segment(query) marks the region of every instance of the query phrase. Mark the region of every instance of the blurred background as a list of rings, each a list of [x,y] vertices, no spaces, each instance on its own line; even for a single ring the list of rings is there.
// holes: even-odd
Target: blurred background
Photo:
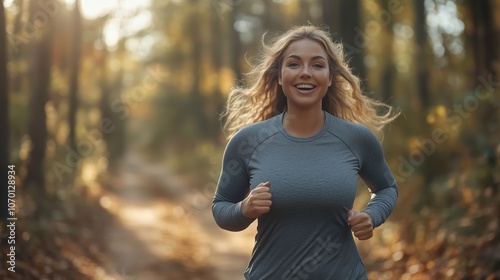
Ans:
[[[2,188],[2,248],[0,277],[7,279],[240,279],[251,253],[255,225],[240,233],[226,232],[216,227],[211,214],[211,202],[220,170],[221,159],[226,140],[219,117],[230,89],[236,82],[245,84],[245,75],[257,53],[264,33],[268,32],[265,41],[295,25],[312,24],[328,28],[334,38],[343,43],[354,72],[361,77],[366,94],[400,109],[402,115],[386,129],[383,144],[388,162],[399,184],[399,203],[388,221],[376,230],[372,240],[357,243],[371,279],[500,279],[500,92],[500,0],[363,0],[139,0],[4,0],[0,2],[0,162],[5,178],[15,170],[15,203],[7,208],[7,187]],[[17,217],[15,233],[15,272],[9,272],[7,238],[13,234],[5,218]],[[362,209],[370,195],[361,182],[355,208]]]

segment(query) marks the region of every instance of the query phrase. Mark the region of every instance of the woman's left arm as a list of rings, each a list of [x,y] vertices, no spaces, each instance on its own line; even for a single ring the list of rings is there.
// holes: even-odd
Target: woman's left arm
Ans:
[[[360,142],[359,151],[360,168],[359,175],[367,185],[372,195],[370,200],[366,207],[362,212],[368,213],[372,220],[373,228],[380,226],[388,217],[394,208],[398,197],[398,190],[396,181],[385,160],[381,144],[372,132],[366,129],[363,134]]]

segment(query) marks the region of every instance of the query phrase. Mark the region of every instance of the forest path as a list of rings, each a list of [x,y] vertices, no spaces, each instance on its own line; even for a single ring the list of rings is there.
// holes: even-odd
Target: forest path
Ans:
[[[213,192],[198,187],[188,180],[177,175],[164,166],[149,162],[138,153],[131,151],[125,158],[115,174],[105,187],[106,194],[100,203],[117,217],[120,226],[110,225],[103,230],[108,248],[109,270],[119,273],[122,279],[162,279],[185,280],[189,279],[212,280],[233,280],[244,279],[242,275],[250,256],[255,232],[254,224],[243,232],[234,233],[222,230],[214,222],[211,211],[211,203]]]

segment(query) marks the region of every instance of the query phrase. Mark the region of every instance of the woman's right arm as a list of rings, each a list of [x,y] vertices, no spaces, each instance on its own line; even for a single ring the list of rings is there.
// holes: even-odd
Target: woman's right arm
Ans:
[[[247,171],[247,164],[246,158],[250,156],[248,149],[241,148],[249,145],[245,145],[246,138],[241,133],[237,133],[228,143],[224,152],[221,174],[219,179],[212,206],[212,213],[217,224],[222,228],[231,231],[241,231],[248,227],[256,218],[248,218],[243,215],[242,206],[242,201],[246,198],[249,191],[249,177]]]

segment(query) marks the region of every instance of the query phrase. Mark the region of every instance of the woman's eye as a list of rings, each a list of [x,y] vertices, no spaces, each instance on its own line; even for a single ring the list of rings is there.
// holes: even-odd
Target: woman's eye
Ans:
[[[298,63],[292,62],[293,63],[289,63],[288,66],[290,67],[294,67],[298,66]]]
[[[315,64],[314,66],[318,68],[324,68],[324,65],[320,64]]]

